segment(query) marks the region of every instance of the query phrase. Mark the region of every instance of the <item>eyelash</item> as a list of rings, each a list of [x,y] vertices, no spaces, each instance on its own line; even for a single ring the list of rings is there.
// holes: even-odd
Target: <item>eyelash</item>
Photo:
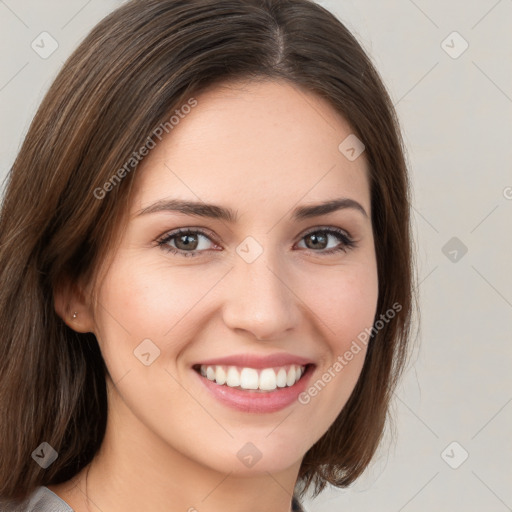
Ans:
[[[319,251],[315,251],[311,249],[305,249],[314,253],[318,253],[323,256],[331,255],[340,251],[347,252],[351,249],[357,247],[356,242],[343,230],[336,228],[316,228],[309,231],[302,236],[301,240],[306,237],[312,234],[316,234],[320,233],[333,235],[342,243],[338,246],[327,250]],[[167,234],[162,238],[157,241],[158,246],[164,250],[173,254],[185,257],[194,257],[205,251],[183,251],[168,245],[170,241],[180,235],[187,234],[187,235],[194,234],[192,235],[199,234],[211,240],[211,237],[204,231],[199,229],[181,228]]]

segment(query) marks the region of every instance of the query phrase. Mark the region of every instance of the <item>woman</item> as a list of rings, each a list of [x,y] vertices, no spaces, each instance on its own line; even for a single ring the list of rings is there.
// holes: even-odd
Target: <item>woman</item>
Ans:
[[[0,317],[4,358],[0,362],[1,441],[0,484],[1,510],[116,511],[299,511],[299,500],[311,486],[317,495],[328,483],[345,488],[369,465],[384,429],[390,397],[406,362],[412,304],[412,263],[409,220],[409,185],[398,123],[390,99],[375,69],[357,41],[331,13],[307,0],[131,0],[99,23],[67,61],[39,108],[8,178],[0,219]]]

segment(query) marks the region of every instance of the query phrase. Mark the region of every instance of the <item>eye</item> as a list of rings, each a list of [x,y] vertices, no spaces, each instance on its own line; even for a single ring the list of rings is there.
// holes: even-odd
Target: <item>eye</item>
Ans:
[[[158,245],[164,250],[181,256],[187,257],[196,256],[198,252],[201,252],[208,249],[208,242],[202,244],[202,240],[211,240],[209,236],[203,231],[199,230],[190,229],[180,229],[170,233],[158,241]]]
[[[212,237],[202,230],[187,228],[182,228],[167,234],[156,243],[164,250],[173,254],[186,257],[191,257],[196,256],[200,253],[209,250],[208,245],[212,241]],[[328,255],[342,251],[346,252],[350,249],[356,246],[356,242],[344,231],[338,228],[316,228],[302,236],[301,241],[306,239],[306,249],[321,255]],[[333,246],[329,247],[329,239],[337,240],[338,243]]]
[[[356,242],[344,231],[338,228],[316,228],[303,235],[301,241],[306,239],[306,248],[311,250],[314,252],[318,252],[322,255],[328,255],[342,251],[346,252],[350,249],[356,246]],[[339,243],[329,246],[329,238],[337,240]]]

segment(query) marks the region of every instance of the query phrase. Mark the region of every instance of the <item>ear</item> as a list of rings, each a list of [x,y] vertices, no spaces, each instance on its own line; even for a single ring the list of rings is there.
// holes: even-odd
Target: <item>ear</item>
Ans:
[[[79,283],[72,281],[69,277],[65,276],[59,284],[54,288],[54,301],[55,311],[64,322],[72,329],[78,332],[86,333],[90,332],[94,333],[94,318],[92,306],[89,299],[90,295],[89,291]]]

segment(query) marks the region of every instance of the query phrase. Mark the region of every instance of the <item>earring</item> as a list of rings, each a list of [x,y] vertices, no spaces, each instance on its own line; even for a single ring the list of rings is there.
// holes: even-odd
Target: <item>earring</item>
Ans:
[[[77,314],[76,310],[73,314],[72,318],[75,319],[77,318]]]

